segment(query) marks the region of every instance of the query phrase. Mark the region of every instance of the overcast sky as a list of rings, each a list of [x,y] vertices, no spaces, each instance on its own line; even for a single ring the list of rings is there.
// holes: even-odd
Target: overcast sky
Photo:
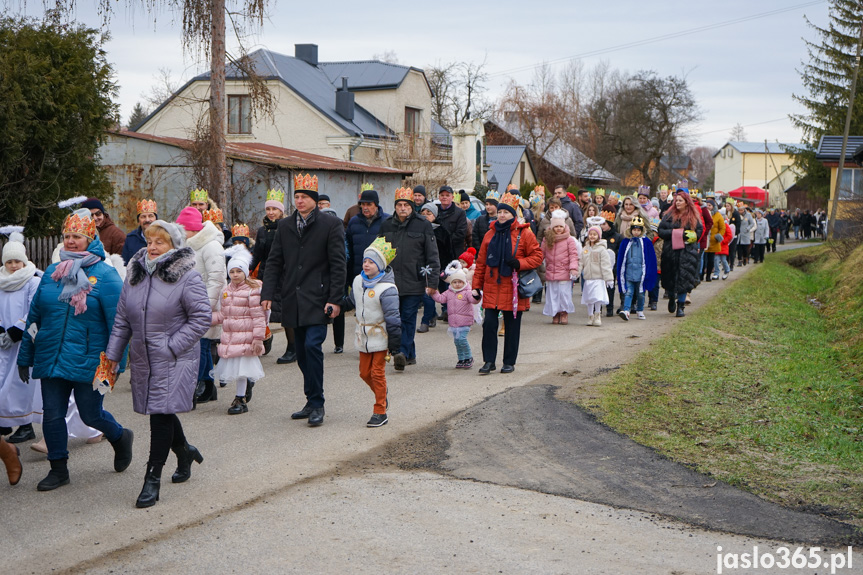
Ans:
[[[579,57],[588,68],[603,60],[613,68],[629,71],[651,69],[664,76],[685,74],[703,111],[703,121],[692,129],[694,143],[719,147],[728,140],[731,128],[738,123],[744,126],[748,141],[795,142],[801,137],[786,117],[804,110],[792,100],[792,93],[803,93],[798,70],[807,56],[803,39],[816,40],[813,31],[805,24],[804,15],[820,26],[827,24],[828,1],[784,0],[663,0],[651,2],[628,0],[533,0],[529,2],[510,0],[439,0],[423,3],[378,1],[271,2],[269,17],[262,30],[247,44],[293,55],[294,43],[318,43],[321,61],[360,60],[392,50],[400,63],[418,67],[456,60],[480,62],[487,57],[490,96],[499,94],[510,78],[528,84],[537,65],[547,61],[557,70],[573,57]],[[180,29],[169,11],[153,16],[138,8],[133,14],[120,3],[108,27],[113,38],[107,45],[108,58],[116,72],[122,121],[126,121],[133,106],[153,84],[160,68],[170,69],[176,81],[183,83],[208,66],[182,54]],[[93,0],[77,0],[77,20],[97,28],[101,23]]]

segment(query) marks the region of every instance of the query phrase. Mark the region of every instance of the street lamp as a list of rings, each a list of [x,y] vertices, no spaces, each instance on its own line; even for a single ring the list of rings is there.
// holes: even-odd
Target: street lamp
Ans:
[[[493,176],[488,180],[489,188],[492,190],[497,191],[499,183],[495,175],[491,175]]]

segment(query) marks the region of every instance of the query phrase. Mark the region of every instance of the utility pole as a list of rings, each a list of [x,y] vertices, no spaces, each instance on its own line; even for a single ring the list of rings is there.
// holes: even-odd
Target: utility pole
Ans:
[[[839,196],[843,173],[853,107],[856,94],[856,88],[860,66],[861,56],[861,46],[863,46],[863,24],[861,24],[861,28],[856,50],[855,66],[853,71],[848,106],[836,180],[831,201],[827,235],[829,241],[834,238]]]

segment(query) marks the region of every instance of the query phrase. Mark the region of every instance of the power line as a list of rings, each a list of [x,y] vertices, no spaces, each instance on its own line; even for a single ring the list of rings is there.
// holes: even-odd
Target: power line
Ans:
[[[680,38],[682,36],[695,34],[728,26],[780,14],[807,7],[825,3],[828,0],[816,0],[765,12],[681,31],[671,34],[662,35],[583,53],[568,57],[560,58],[537,64],[523,66],[489,74],[490,78],[534,69],[546,64],[555,64],[567,61],[580,59],[658,42]]]
[[[755,123],[747,124],[740,127],[743,128],[755,126],[786,120],[788,120],[788,116],[780,118]],[[698,137],[710,134],[721,132],[729,132],[735,128],[733,127],[731,128],[721,129],[698,133],[691,135],[694,137]]]

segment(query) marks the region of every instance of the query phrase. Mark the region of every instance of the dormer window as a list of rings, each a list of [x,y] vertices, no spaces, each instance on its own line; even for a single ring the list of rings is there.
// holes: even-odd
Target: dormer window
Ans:
[[[228,134],[251,134],[251,97],[248,95],[228,95]]]

